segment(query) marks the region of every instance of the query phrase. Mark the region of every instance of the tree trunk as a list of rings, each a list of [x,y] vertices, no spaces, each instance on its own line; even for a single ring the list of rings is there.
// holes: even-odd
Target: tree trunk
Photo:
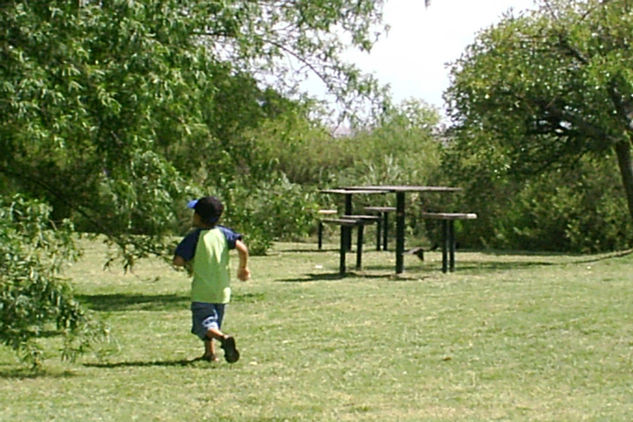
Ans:
[[[629,212],[633,221],[633,160],[631,154],[631,143],[628,139],[624,139],[615,143],[615,148],[623,184],[628,204]]]

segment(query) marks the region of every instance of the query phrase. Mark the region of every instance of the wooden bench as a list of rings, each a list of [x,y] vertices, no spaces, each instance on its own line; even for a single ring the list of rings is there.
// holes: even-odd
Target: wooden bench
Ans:
[[[317,232],[318,238],[318,250],[322,250],[323,228],[323,220],[320,216],[318,223],[318,234]],[[337,210],[333,209],[320,209],[317,213],[321,216],[330,216],[335,215],[337,214]]]
[[[440,220],[442,221],[443,234],[442,251],[442,270],[445,274],[448,271],[455,272],[455,244],[454,221],[457,220],[470,220],[478,218],[476,213],[450,213],[424,212],[421,215],[422,218]]]
[[[379,206],[369,206],[364,208],[365,211],[370,212],[376,213],[380,218],[377,222],[376,239],[376,250],[381,251],[381,240],[382,242],[382,250],[387,251],[388,249],[388,213],[397,211],[395,207]],[[380,238],[382,233],[382,239]]]
[[[340,245],[339,254],[340,252],[339,271],[342,276],[346,273],[346,254],[349,249],[348,246],[348,239],[351,239],[351,229],[357,227],[356,269],[359,270],[362,268],[362,260],[363,238],[364,226],[367,224],[371,224],[376,221],[377,217],[375,216],[359,215],[346,215],[339,218],[326,218],[321,221],[324,223],[335,224],[341,226]]]
[[[348,214],[346,214],[341,216],[341,218],[348,219],[359,220],[364,224],[358,226],[360,231],[361,239],[362,241],[363,235],[362,230],[364,230],[364,226],[370,224],[377,223],[381,220],[378,216],[372,215]],[[346,243],[348,252],[351,249],[351,233],[346,233],[347,237]],[[350,230],[345,230],[348,232]]]

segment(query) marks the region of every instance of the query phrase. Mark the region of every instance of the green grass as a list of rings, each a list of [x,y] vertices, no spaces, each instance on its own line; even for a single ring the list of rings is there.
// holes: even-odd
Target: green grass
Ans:
[[[363,272],[337,277],[338,257],[335,244],[326,245],[325,252],[317,252],[314,244],[279,244],[267,257],[251,257],[252,280],[246,283],[234,282],[234,300],[227,312],[225,330],[236,335],[243,358],[236,364],[191,362],[202,353],[202,345],[189,331],[188,277],[157,261],[140,263],[133,274],[102,270],[103,253],[98,244],[91,244],[83,260],[67,271],[80,299],[110,324],[115,341],[97,355],[86,355],[73,364],[59,361],[55,337],[45,339],[50,358],[41,373],[33,374],[18,363],[10,350],[0,348],[0,420],[5,421],[232,421],[333,420],[454,421],[528,420],[541,421],[629,421],[633,412],[633,293],[633,254],[574,255],[457,252],[457,273],[442,275],[439,253],[428,253],[424,262],[407,255],[405,276],[393,277],[394,254],[366,249]]]

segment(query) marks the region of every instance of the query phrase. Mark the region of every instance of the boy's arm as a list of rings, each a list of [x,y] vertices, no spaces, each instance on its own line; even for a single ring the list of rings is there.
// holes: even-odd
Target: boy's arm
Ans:
[[[184,258],[178,255],[175,255],[173,259],[172,264],[177,267],[181,267],[185,266],[186,262]]]
[[[240,240],[237,240],[235,246],[238,253],[239,259],[239,265],[237,275],[238,278],[243,281],[247,281],[250,277],[250,271],[248,268],[248,258],[249,256],[248,249],[244,243]]]
[[[199,235],[201,230],[195,230],[187,235],[178,245],[176,248],[172,262],[173,267],[184,267],[191,275],[191,263],[194,257]]]
[[[178,255],[175,255],[173,259],[172,264],[174,267],[184,267],[189,275],[191,276],[193,271],[192,270],[191,262],[186,261],[184,258]]]

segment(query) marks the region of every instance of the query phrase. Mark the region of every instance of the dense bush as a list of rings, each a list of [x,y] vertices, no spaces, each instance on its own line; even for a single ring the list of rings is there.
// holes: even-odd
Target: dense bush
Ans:
[[[267,180],[257,182],[247,179],[233,181],[217,188],[216,192],[226,204],[225,213],[222,224],[229,226],[244,234],[246,242],[251,253],[255,255],[265,254],[275,240],[294,240],[307,236],[312,228],[318,205],[315,200],[315,194],[311,191],[288,181],[284,174],[272,176]]]
[[[261,172],[277,172],[285,174],[290,182],[310,186],[331,186],[339,184],[414,183],[428,179],[433,169],[439,165],[440,144],[435,135],[439,120],[438,112],[421,102],[410,100],[387,110],[373,124],[362,128],[352,128],[348,134],[334,134],[335,130],[307,118],[307,111],[297,107],[263,123],[250,133],[255,160],[248,169],[257,179],[261,178]]]
[[[355,132],[351,138],[354,149],[348,152],[354,156],[353,165],[341,171],[339,178],[343,184],[371,185],[382,184],[429,184],[435,169],[439,166],[441,146],[437,136],[439,117],[437,111],[423,103],[411,99],[393,108],[386,110],[375,125]]]
[[[354,164],[356,145],[353,139],[334,137],[325,126],[317,122],[312,121],[295,109],[262,123],[258,128],[249,134],[252,140],[256,165],[249,167],[250,172],[259,172],[259,178],[267,179],[271,173],[281,173],[285,175],[289,182],[306,186],[326,185],[334,182],[340,171]]]
[[[496,234],[497,240],[502,247],[563,251],[584,252],[606,251],[626,248],[633,244],[633,228],[628,217],[627,206],[618,177],[617,170],[604,164],[600,165],[592,161],[584,160],[578,167],[568,171],[554,171],[543,174],[524,184],[508,204],[508,211],[500,219],[500,224]]]
[[[451,168],[453,176],[451,182],[466,188],[457,207],[480,214],[478,220],[463,226],[460,238],[465,244],[505,249],[542,250],[576,252],[597,252],[627,248],[633,246],[633,229],[628,214],[618,170],[609,160],[597,160],[585,157],[572,167],[552,169],[536,174],[515,175],[507,173],[503,156],[493,149],[483,150],[470,154],[468,150],[452,151],[444,158],[444,169]]]
[[[386,113],[373,128],[357,131],[343,138],[332,137],[324,128],[302,116],[295,109],[262,123],[259,130],[250,132],[247,136],[253,152],[242,174],[215,182],[218,187],[213,191],[222,195],[228,206],[225,222],[246,234],[253,253],[265,253],[274,240],[303,238],[315,230],[315,211],[320,207],[341,207],[342,199],[336,195],[327,196],[316,193],[319,188],[343,185],[406,184],[430,184],[460,186],[465,190],[460,194],[442,195],[432,194],[407,194],[407,230],[422,242],[438,243],[440,236],[438,222],[419,219],[417,211],[422,209],[433,211],[476,211],[480,217],[475,221],[456,225],[460,246],[583,252],[601,251],[625,248],[633,243],[631,225],[627,216],[617,169],[609,165],[609,160],[584,159],[565,169],[560,168],[533,174],[511,174],[507,155],[484,134],[459,134],[473,137],[466,142],[439,138],[437,131],[437,113],[421,104],[410,102]],[[373,195],[354,199],[358,210],[365,205],[393,205],[393,195]],[[486,136],[485,143],[478,136]]]
[[[244,192],[242,203],[250,204],[235,217],[242,225],[247,224],[257,239],[275,239],[304,236],[315,229],[315,212],[318,207],[341,208],[342,198],[336,195],[328,196],[314,193],[320,188],[347,185],[404,184],[430,184],[440,161],[441,144],[435,135],[439,119],[438,113],[427,105],[411,100],[384,112],[372,127],[355,130],[344,136],[333,136],[323,126],[311,121],[293,110],[265,123],[250,134],[259,164],[250,166],[251,177],[256,180],[271,180],[264,182],[250,182],[251,187],[244,183],[232,196]],[[373,195],[369,198],[355,197],[355,207],[361,210],[363,205],[393,205],[395,199],[389,195]],[[407,195],[411,209],[419,209],[417,195]],[[418,224],[413,212],[409,221],[411,230]],[[272,179],[265,173],[282,175]]]

